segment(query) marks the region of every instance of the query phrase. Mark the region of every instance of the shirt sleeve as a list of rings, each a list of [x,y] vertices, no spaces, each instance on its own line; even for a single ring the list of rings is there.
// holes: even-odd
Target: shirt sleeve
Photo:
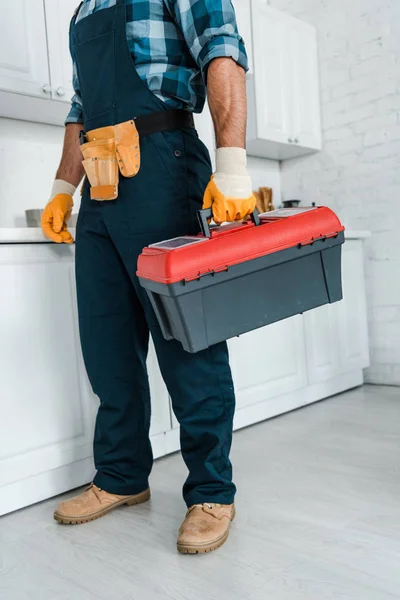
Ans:
[[[181,30],[192,56],[202,71],[205,71],[211,60],[220,57],[230,57],[247,71],[248,67],[248,61],[243,39],[238,32],[235,12],[231,0],[166,0],[170,10]]]
[[[70,123],[83,123],[83,108],[80,89],[79,81],[76,64],[77,63],[73,62],[73,86],[75,93],[72,99],[71,104],[71,108],[67,117],[65,124],[66,125]]]

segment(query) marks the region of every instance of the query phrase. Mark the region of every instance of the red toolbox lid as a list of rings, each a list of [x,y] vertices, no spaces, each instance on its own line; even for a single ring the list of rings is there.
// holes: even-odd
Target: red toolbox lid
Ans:
[[[138,260],[137,276],[146,279],[165,284],[170,284],[185,280],[190,281],[208,273],[223,271],[231,266],[299,245],[308,245],[321,238],[337,236],[344,228],[335,213],[327,207],[280,209],[260,215],[261,225],[255,226],[251,221],[241,224],[233,223],[213,229],[211,239],[203,236],[184,236],[155,244],[144,249]]]

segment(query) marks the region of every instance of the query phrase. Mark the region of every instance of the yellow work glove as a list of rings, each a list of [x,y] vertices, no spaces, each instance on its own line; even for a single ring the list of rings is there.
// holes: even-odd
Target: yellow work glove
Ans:
[[[203,203],[203,209],[212,208],[214,221],[218,224],[228,221],[235,221],[242,220],[253,212],[256,205],[256,199],[252,191],[252,182],[247,170],[247,164],[246,151],[241,148],[219,148],[216,152],[216,171],[212,177],[205,191]]]
[[[67,228],[67,223],[71,215],[73,206],[73,195],[76,189],[73,185],[63,180],[55,180],[51,194],[51,200],[44,209],[41,220],[42,229],[46,237],[57,243],[64,243],[71,244],[75,241]]]

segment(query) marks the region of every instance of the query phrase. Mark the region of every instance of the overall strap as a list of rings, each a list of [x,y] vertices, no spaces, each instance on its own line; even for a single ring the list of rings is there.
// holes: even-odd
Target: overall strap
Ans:
[[[126,5],[126,0],[116,0],[116,5]]]
[[[84,4],[84,2],[83,0],[75,10],[74,14],[73,15],[72,21],[73,23],[75,22],[78,15],[81,9],[83,4]]]
[[[70,23],[70,29],[69,27],[70,34],[71,36],[72,29],[75,24],[77,17],[84,3],[83,0],[75,10],[71,20]]]

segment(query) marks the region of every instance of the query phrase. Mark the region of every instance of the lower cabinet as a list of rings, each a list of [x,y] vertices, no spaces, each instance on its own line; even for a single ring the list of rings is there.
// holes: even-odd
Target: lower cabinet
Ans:
[[[1,395],[0,400],[0,515],[84,484],[92,479],[94,472],[92,453],[93,432],[99,399],[92,392],[83,363],[80,347],[75,296],[74,261],[73,248],[46,244],[0,245],[0,329],[1,333],[0,358]],[[151,433],[157,445],[158,436],[171,429],[169,397],[159,372],[153,344],[149,351],[148,366],[151,391],[153,399]],[[158,456],[166,453],[163,445],[158,444]]]
[[[369,366],[369,355],[366,298],[364,283],[362,244],[361,240],[348,240],[343,249],[343,301],[338,303],[324,306],[304,314],[304,323],[307,361],[308,381],[312,384],[328,380],[337,375],[351,372]]]
[[[305,352],[305,345],[302,316],[297,316],[255,331],[230,341],[229,345],[232,371],[235,384],[237,399],[237,409],[242,410],[257,403],[267,401],[281,394],[292,392],[307,385],[307,374]]]
[[[0,515],[23,507],[87,483],[93,477],[92,442],[98,399],[91,390],[84,367],[80,348],[75,293],[73,248],[48,244],[27,244],[23,245],[0,245],[0,327],[2,342],[0,349],[0,379],[2,388],[0,398]],[[343,265],[344,301],[324,307],[233,339],[229,343],[232,370],[237,394],[236,429],[308,404],[362,383],[362,368],[368,365],[368,344],[362,252],[362,241],[349,239],[345,245]],[[148,367],[152,399],[151,436],[155,458],[179,449],[179,427],[173,415],[168,394],[159,370],[154,347],[150,344]]]
[[[0,514],[19,508],[83,483],[82,479],[90,480],[93,471],[91,442],[96,411],[96,401],[92,394],[82,365],[78,334],[74,287],[73,252],[71,248],[61,248],[55,245],[0,246],[0,329],[1,333],[0,360],[1,395],[0,400]]]
[[[365,368],[370,365],[368,330],[367,323],[367,308],[363,259],[363,243],[359,240],[348,240],[344,247],[343,272],[343,280],[344,300],[336,305],[338,329],[338,345],[340,357],[340,372],[348,372],[360,368]]]

